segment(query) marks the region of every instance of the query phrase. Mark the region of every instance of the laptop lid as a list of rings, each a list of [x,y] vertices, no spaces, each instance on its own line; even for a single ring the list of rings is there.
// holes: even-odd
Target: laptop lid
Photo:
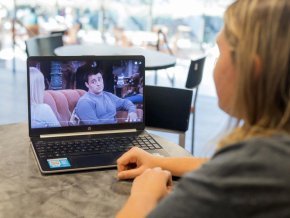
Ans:
[[[39,57],[29,57],[27,60],[27,71],[29,134],[30,137],[37,137],[41,135],[67,133],[86,133],[94,131],[125,130],[129,129],[142,130],[145,128],[143,88],[145,81],[145,60],[144,56],[69,56],[65,57],[61,56],[43,56]],[[128,118],[129,112],[135,112],[136,114],[132,116]],[[91,104],[92,99],[97,100],[98,104]]]

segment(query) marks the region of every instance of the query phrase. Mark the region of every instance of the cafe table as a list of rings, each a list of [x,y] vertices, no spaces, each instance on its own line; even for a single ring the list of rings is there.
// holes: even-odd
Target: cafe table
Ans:
[[[158,51],[146,49],[139,47],[123,47],[114,45],[104,44],[78,44],[76,45],[66,45],[56,48],[53,52],[58,56],[68,56],[91,55],[103,56],[110,55],[141,55],[145,56],[145,70],[157,70],[164,69],[175,66],[176,62],[176,57],[168,54],[163,53]]]
[[[132,183],[132,181],[118,181],[116,177],[117,172],[116,169],[102,170],[97,170],[45,176],[41,174],[38,168],[30,146],[27,123],[16,123],[18,124],[0,125],[0,213],[0,217],[14,218],[27,218],[36,217],[47,218],[80,217],[91,218],[114,217],[117,212],[121,209],[128,197]],[[176,144],[154,135],[154,138],[173,156],[189,156],[191,154]]]

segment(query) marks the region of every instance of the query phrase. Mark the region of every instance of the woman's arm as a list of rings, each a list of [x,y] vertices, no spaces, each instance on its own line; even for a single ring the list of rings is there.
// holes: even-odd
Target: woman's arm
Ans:
[[[129,179],[134,178],[139,175],[144,171],[149,168],[157,167],[161,167],[162,169],[170,171],[174,176],[181,176],[185,173],[189,172],[198,168],[209,159],[205,158],[187,157],[173,158],[175,157],[160,157],[152,155],[145,151],[139,148],[134,147],[130,150],[124,154],[117,160],[118,172],[118,179]]]
[[[170,171],[172,175],[177,176],[181,176],[184,174],[197,169],[204,163],[208,161],[208,158],[188,157],[157,157],[158,159],[157,163],[159,167],[163,168],[162,169]]]

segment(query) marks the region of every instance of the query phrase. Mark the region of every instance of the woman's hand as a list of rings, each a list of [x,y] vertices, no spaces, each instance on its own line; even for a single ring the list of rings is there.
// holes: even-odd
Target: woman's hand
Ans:
[[[162,170],[160,167],[156,167],[152,169],[149,168],[144,171],[140,176],[136,177],[133,183],[131,191],[131,196],[135,198],[137,198],[146,199],[156,203],[160,200],[170,192],[172,188],[172,177],[170,172],[166,170]]]
[[[140,176],[136,177],[133,183],[130,196],[124,207],[121,209],[117,215],[118,218],[139,217],[146,217],[156,206],[159,201],[170,192],[172,185],[172,179],[171,174],[168,170],[163,170],[159,167],[151,169],[146,169]]]
[[[146,169],[151,168],[158,166],[158,158],[163,158],[161,157],[154,156],[139,148],[135,147],[133,147],[128,151],[121,156],[117,161],[118,175],[117,175],[119,179],[131,179],[137,177],[137,176],[142,174]]]

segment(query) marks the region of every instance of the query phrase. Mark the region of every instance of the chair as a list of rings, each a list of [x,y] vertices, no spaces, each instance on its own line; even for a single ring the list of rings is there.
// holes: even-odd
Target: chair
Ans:
[[[192,90],[167,87],[153,86],[145,86],[144,98],[145,100],[145,125],[147,129],[175,133],[179,134],[179,143],[183,148],[185,145],[185,133],[188,128],[192,98],[193,91]]]
[[[84,90],[77,90],[67,89],[65,90],[56,90],[58,91],[52,90],[46,90],[44,93],[44,103],[48,104],[52,109],[56,116],[62,126],[69,126],[70,124],[70,120],[76,104],[77,104],[78,100],[82,95],[86,93]]]
[[[63,46],[63,42],[62,35],[60,34],[56,34],[52,35],[44,36],[39,36],[33,37],[25,41],[26,47],[26,52],[28,57],[31,56],[55,56],[54,50],[55,48]]]
[[[194,153],[194,147],[195,127],[195,112],[197,97],[198,93],[198,89],[202,79],[204,66],[205,61],[206,57],[203,57],[196,60],[192,60],[190,64],[190,65],[187,78],[185,87],[189,89],[195,90],[193,101],[190,112],[192,113],[192,132],[191,151],[193,155]]]

